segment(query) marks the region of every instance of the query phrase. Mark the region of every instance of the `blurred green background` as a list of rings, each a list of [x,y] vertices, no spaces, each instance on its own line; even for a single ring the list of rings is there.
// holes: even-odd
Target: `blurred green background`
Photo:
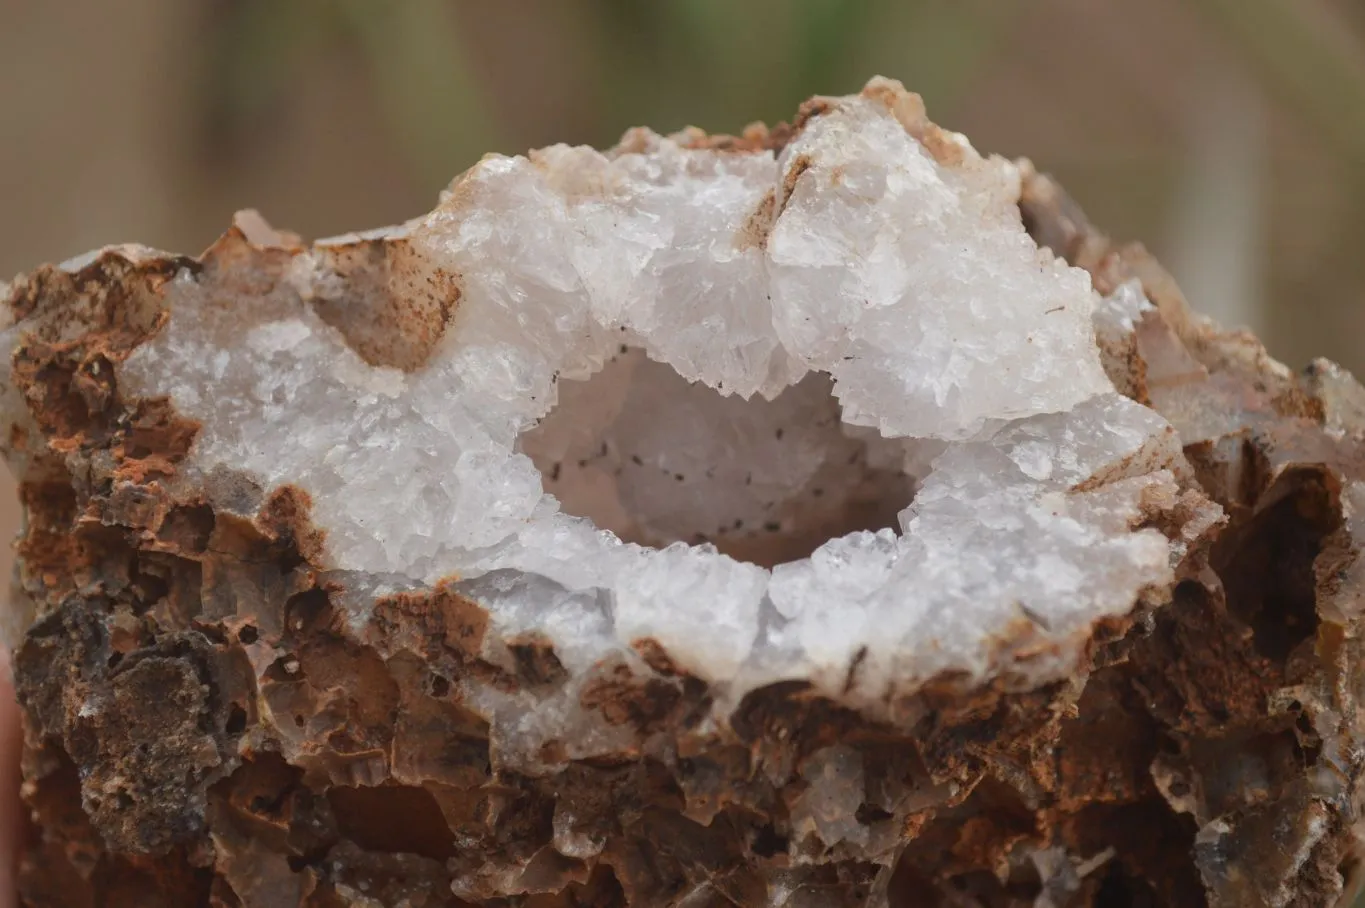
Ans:
[[[110,0],[0,0],[0,274],[111,242],[135,240],[179,251],[196,251],[212,240],[238,207],[257,207],[274,223],[313,237],[403,219],[426,209],[449,178],[488,151],[513,152],[556,141],[610,144],[630,125],[734,131],[753,119],[787,119],[806,95],[855,91],[872,73],[894,76],[924,95],[935,120],[969,134],[981,150],[1028,156],[1061,179],[1097,222],[1119,237],[1142,239],[1174,270],[1197,305],[1229,323],[1251,326],[1292,366],[1322,354],[1365,371],[1365,90],[1365,4],[1354,0]]]

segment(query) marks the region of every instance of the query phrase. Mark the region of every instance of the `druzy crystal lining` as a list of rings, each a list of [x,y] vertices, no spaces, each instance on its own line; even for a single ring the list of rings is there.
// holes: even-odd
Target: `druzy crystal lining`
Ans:
[[[1020,225],[1016,166],[976,154],[963,138],[929,129],[912,95],[876,82],[861,96],[828,100],[782,148],[721,149],[638,131],[612,152],[558,146],[517,158],[489,157],[456,181],[433,213],[387,233],[335,239],[296,255],[270,291],[243,299],[186,274],[168,292],[169,324],[122,365],[119,378],[138,394],[169,393],[178,411],[202,424],[191,462],[207,475],[223,467],[244,470],[266,488],[295,485],[309,494],[329,567],[372,591],[513,572],[553,590],[524,605],[552,628],[551,613],[566,609],[563,645],[588,646],[596,656],[652,638],[687,670],[742,691],[781,679],[807,679],[848,699],[876,702],[945,671],[993,672],[995,629],[1025,615],[1042,637],[1066,642],[1096,620],[1131,610],[1143,589],[1171,581],[1165,537],[1137,527],[1150,500],[1176,497],[1180,453],[1161,417],[1117,395],[1102,371],[1091,320],[1098,301],[1086,275],[1039,249]],[[346,330],[375,299],[404,298],[414,326],[438,297],[449,312],[420,364],[391,365],[353,343]],[[388,284],[375,291],[348,277],[355,258],[336,251],[366,240],[390,245]],[[582,501],[596,523],[562,507],[557,492]],[[1065,672],[1065,649],[1030,671]],[[861,494],[865,528],[843,532]],[[594,389],[570,408],[577,384]],[[806,537],[784,556],[783,539]]]

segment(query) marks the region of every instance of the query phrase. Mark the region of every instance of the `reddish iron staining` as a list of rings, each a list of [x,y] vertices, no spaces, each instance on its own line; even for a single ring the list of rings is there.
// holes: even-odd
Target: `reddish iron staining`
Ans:
[[[789,163],[784,177],[781,189],[781,197],[775,205],[774,220],[782,213],[791,197],[801,176],[809,170],[813,163],[809,155],[801,155]]]
[[[323,267],[338,278],[337,284],[346,288],[345,294],[313,298],[313,307],[321,319],[339,330],[349,344],[368,364],[415,372],[423,366],[440,341],[461,297],[458,276],[441,269],[426,268],[421,256],[404,237],[381,240],[357,240],[351,243],[315,247],[315,255]]]
[[[735,244],[739,250],[758,249],[766,248],[770,231],[775,219],[776,201],[774,192],[769,190],[763,197],[759,204],[746,220]]]
[[[586,685],[579,699],[584,708],[599,711],[610,725],[628,725],[645,734],[663,730],[675,708],[681,702],[683,694],[678,685],[656,678],[638,678],[625,664],[617,664]]]

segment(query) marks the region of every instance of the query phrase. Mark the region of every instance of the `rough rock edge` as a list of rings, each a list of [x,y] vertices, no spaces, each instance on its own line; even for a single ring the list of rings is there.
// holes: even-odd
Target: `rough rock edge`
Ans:
[[[1202,486],[1232,517],[1216,545],[1192,535],[1204,496],[1192,485],[1178,502],[1154,502],[1151,520],[1184,548],[1175,591],[1153,589],[1128,618],[1097,627],[1074,679],[1026,691],[1005,676],[981,690],[944,677],[901,706],[898,725],[873,722],[789,683],[750,694],[723,731],[700,725],[709,694],[652,641],[638,642],[639,661],[602,665],[582,704],[634,733],[617,758],[574,762],[546,753],[556,771],[534,778],[497,769],[486,720],[456,700],[453,681],[472,673],[510,689],[548,689],[560,680],[554,651],[539,639],[507,641],[515,670],[481,659],[488,622],[478,606],[443,588],[389,597],[360,632],[353,632],[314,561],[323,543],[298,489],[261,490],[239,476],[193,476],[183,466],[196,429],[161,400],[124,400],[110,368],[162,326],[161,287],[181,272],[251,293],[253,279],[283,280],[303,245],[246,217],[198,261],[121,248],[62,270],[46,267],[10,287],[9,310],[20,325],[12,369],[30,411],[4,434],[5,454],[20,467],[26,521],[17,586],[33,620],[15,661],[26,727],[25,797],[35,817],[21,878],[28,904],[459,905],[530,893],[534,905],[760,904],[780,887],[791,905],[952,903],[1086,905],[1119,897],[1173,904],[1327,904],[1353,864],[1357,754],[1354,690],[1359,678],[1357,541],[1342,518],[1343,487],[1361,478],[1360,386],[1321,364],[1302,379],[1272,361],[1251,337],[1221,334],[1192,315],[1167,275],[1138,248],[1113,248],[1048,181],[1025,168],[1024,216],[1035,238],[1089,271],[1102,293],[1137,277],[1156,308],[1108,359],[1119,387],[1157,409],[1180,388],[1217,406],[1237,400],[1245,428],[1186,448]],[[862,760],[863,788],[855,814],[866,841],[825,844],[811,832],[808,769],[849,750]],[[345,260],[380,263],[376,292],[401,256],[376,235],[344,239]],[[432,319],[425,307],[418,330],[366,356],[402,368],[419,359]],[[780,129],[739,140],[693,140],[743,151],[785,142]],[[1002,630],[1002,655],[1026,653],[1030,622]],[[921,107],[901,119],[928,136]],[[932,132],[945,156],[956,146],[948,133]],[[1270,576],[1269,546],[1289,553]]]

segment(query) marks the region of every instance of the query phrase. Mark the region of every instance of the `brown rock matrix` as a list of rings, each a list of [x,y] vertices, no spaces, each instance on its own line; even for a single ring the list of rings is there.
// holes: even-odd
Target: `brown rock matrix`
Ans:
[[[31,813],[19,884],[26,906],[501,908],[1330,905],[1350,896],[1357,875],[1365,512],[1365,388],[1326,360],[1295,374],[1246,333],[1226,332],[1193,313],[1172,280],[1140,247],[1112,244],[1031,164],[985,157],[927,120],[917,96],[877,79],[859,96],[808,101],[792,124],[726,137],[634,131],[608,153],[558,146],[518,158],[489,158],[455,181],[432,213],[400,227],[307,244],[247,213],[197,259],[117,246],[0,284],[8,364],[0,375],[3,452],[19,481],[25,520],[7,625],[24,719],[24,801]]]

